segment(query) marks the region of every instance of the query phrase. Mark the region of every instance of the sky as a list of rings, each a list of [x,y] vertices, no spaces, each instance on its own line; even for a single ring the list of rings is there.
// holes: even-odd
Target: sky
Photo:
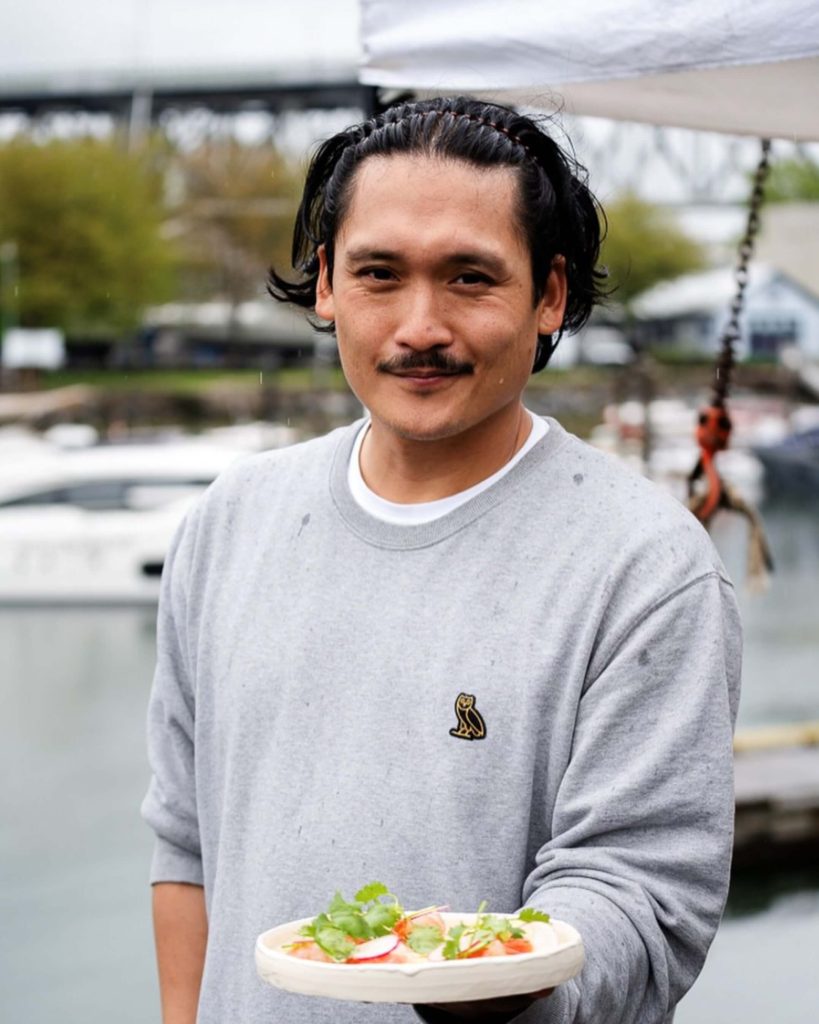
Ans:
[[[242,69],[262,69],[284,74],[304,66],[319,75],[336,67],[354,68],[358,58],[358,0],[177,0],[0,0],[0,80],[46,77],[64,82],[90,76],[139,72],[204,71],[229,73]]]

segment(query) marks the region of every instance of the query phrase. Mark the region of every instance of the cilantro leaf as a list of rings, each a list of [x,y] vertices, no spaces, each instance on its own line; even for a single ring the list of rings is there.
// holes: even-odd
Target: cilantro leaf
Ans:
[[[543,912],[537,910],[531,907],[526,907],[517,914],[518,919],[525,922],[530,922],[539,921],[545,923],[550,923],[550,916]]]
[[[494,941],[507,942],[512,939],[525,937],[525,932],[517,924],[518,919],[525,921],[532,920],[549,920],[547,915],[530,908],[515,917],[485,913],[486,903],[481,902],[474,922],[470,925],[462,924],[450,930],[443,952],[444,959],[468,958],[479,953]]]
[[[348,958],[356,946],[355,941],[338,928],[331,926],[326,926],[316,930],[315,941],[324,952],[334,960],[342,961]]]
[[[492,938],[497,938],[504,941],[511,937],[512,926],[508,917],[497,915],[485,915],[478,922],[481,928],[492,933]]]
[[[416,953],[422,955],[427,955],[439,946],[440,946],[443,940],[443,934],[439,928],[431,925],[429,926],[420,925],[412,929],[407,939],[407,945]]]
[[[326,913],[331,916],[341,912],[351,912],[356,913],[360,911],[360,905],[356,902],[350,902],[344,899],[343,895],[338,891],[336,891]]]
[[[333,925],[351,937],[364,940],[373,938],[376,934],[370,926],[366,918],[357,910],[341,910],[329,915]]]
[[[380,903],[376,903],[364,913],[363,918],[374,937],[386,934],[393,928],[402,915],[401,908],[397,904],[387,905]]]
[[[386,885],[378,881],[374,881],[361,888],[355,895],[355,899],[360,903],[367,903],[375,900],[382,896],[391,896],[395,901],[395,898]]]
[[[336,959],[344,959],[357,940],[368,940],[389,933],[403,914],[403,909],[396,898],[382,882],[371,882],[360,890],[353,901],[346,900],[340,891],[336,891],[326,911],[301,928],[301,935],[315,940],[327,954]],[[389,897],[390,903],[381,902],[382,897]]]
[[[450,929],[442,952],[444,959],[456,959],[460,952],[460,940],[466,930],[466,925],[460,924]]]
[[[326,914],[320,914],[309,923],[301,928],[300,934],[314,939],[318,930],[331,924],[330,920]]]

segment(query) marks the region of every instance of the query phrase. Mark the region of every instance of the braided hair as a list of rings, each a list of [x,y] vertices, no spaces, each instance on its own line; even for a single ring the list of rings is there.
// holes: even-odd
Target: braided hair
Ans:
[[[316,329],[333,332],[334,326],[315,319],[316,289],[319,269],[318,248],[325,245],[328,272],[332,280],[335,237],[349,206],[357,168],[370,156],[417,155],[461,161],[480,167],[512,166],[518,174],[518,218],[530,252],[535,306],[541,297],[556,256],[564,257],[567,282],[567,302],[563,322],[556,336],[540,335],[532,372],[545,367],[564,330],[577,331],[587,320],[595,303],[604,298],[605,271],[597,266],[604,213],[587,185],[587,172],[532,119],[506,107],[461,97],[398,103],[364,122],[352,126],[323,142],[310,163],[294,229],[291,263],[300,276],[294,283],[271,269],[267,289],[274,298],[306,308]]]

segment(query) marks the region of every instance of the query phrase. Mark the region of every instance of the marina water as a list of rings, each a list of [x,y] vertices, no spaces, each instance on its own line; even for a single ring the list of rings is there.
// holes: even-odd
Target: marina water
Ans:
[[[152,837],[138,815],[148,776],[144,739],[144,721],[155,653],[154,608],[0,608],[0,767],[0,1015],[13,1024],[148,1024],[159,1021],[147,879]],[[676,1024],[813,1024],[818,1019],[819,869],[795,872],[784,866],[734,878],[727,914],[701,978],[679,1008]],[[819,507],[768,507],[765,517],[778,570],[767,593],[751,598],[739,590],[747,636],[740,726],[819,719]],[[733,520],[717,524],[715,539],[735,580],[744,576],[745,523]]]

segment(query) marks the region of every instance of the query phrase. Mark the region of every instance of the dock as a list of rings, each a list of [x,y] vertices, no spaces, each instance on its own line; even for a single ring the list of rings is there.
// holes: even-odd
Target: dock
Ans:
[[[819,721],[797,725],[778,726],[742,731],[735,739],[735,777],[736,819],[734,865],[738,867],[819,864]]]

